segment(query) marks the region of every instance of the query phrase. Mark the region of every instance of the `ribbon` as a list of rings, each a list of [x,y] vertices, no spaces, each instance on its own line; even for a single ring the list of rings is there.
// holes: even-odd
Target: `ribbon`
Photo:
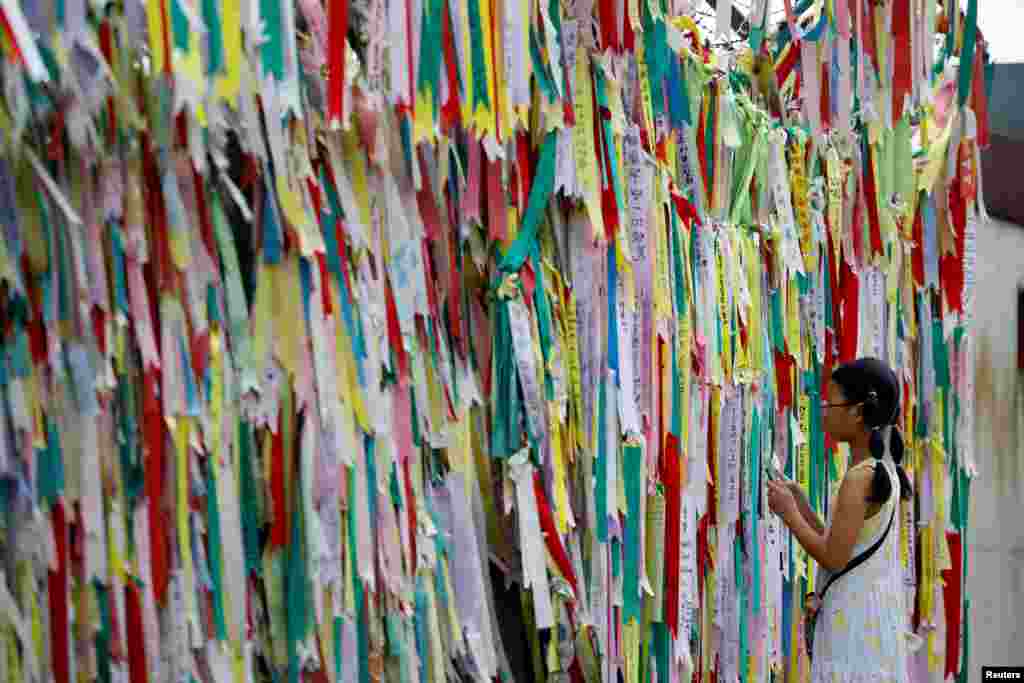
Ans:
[[[668,627],[673,638],[679,638],[680,570],[681,494],[683,486],[683,474],[680,468],[680,458],[678,438],[670,432],[666,437],[662,460],[662,476],[665,483],[666,512],[665,523],[665,575],[666,579],[664,611]],[[689,634],[682,634],[685,638]]]
[[[67,595],[69,584],[69,550],[68,533],[64,503],[59,500],[50,510],[52,526],[52,532],[56,547],[56,568],[48,571],[48,588],[50,615],[50,635],[52,671],[55,683],[71,683],[70,675],[69,618]]]
[[[328,117],[330,121],[340,121],[344,107],[345,72],[346,58],[345,51],[348,26],[348,0],[329,0],[328,9],[329,26],[328,41]]]
[[[946,637],[944,678],[948,680],[950,676],[960,672],[960,643],[962,596],[962,575],[963,563],[961,557],[961,534],[954,531],[947,531],[944,536],[949,548],[950,569],[941,571],[942,578],[946,628]]]
[[[894,57],[892,90],[893,102],[893,122],[898,121],[902,118],[905,100],[913,91],[913,68],[911,32],[911,0],[895,0],[892,7],[892,49]]]
[[[974,67],[975,71],[972,89],[971,106],[975,114],[977,123],[977,146],[982,149],[987,149],[990,144],[990,127],[988,107],[988,97],[984,75],[987,58],[987,54],[985,59],[974,58]]]
[[[977,11],[978,0],[969,0],[967,13],[963,29],[963,44],[961,50],[961,56],[958,81],[958,105],[963,107],[971,93],[971,85],[975,72],[974,66],[977,35]]]
[[[542,145],[536,171],[531,189],[526,211],[515,241],[501,260],[499,268],[502,272],[509,273],[518,271],[534,248],[541,219],[553,190],[555,165],[557,146],[557,133],[553,131],[546,136]]]

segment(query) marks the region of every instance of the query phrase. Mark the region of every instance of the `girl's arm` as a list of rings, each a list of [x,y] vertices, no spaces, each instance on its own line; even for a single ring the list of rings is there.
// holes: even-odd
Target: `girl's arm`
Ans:
[[[807,497],[797,482],[786,482],[793,494],[802,517],[813,530],[819,534],[825,535],[825,525],[817,514],[811,507]]]
[[[793,508],[797,514],[787,514],[784,520],[801,545],[822,567],[831,572],[840,571],[851,559],[856,541],[864,522],[864,517],[867,507],[867,496],[873,474],[872,470],[862,470],[849,473],[841,485],[838,495],[830,529],[827,534],[813,527],[803,515],[799,503]]]

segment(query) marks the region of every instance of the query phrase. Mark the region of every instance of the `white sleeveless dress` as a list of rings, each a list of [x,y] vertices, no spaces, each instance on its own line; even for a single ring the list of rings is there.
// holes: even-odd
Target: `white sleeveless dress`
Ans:
[[[877,514],[865,521],[851,556],[855,557],[874,544],[885,531],[894,508],[896,513],[892,528],[883,544],[868,560],[835,581],[828,591],[816,624],[811,679],[812,683],[906,683],[908,679],[907,621],[899,541],[900,537],[899,481],[892,458],[887,455],[881,460],[891,481],[893,493]],[[819,593],[828,575],[821,570],[815,584]],[[872,467],[879,461],[872,458],[857,465],[856,469]]]

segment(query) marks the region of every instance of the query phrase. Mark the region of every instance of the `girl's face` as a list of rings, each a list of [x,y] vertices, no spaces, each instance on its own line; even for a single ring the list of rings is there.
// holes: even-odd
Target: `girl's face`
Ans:
[[[863,428],[863,418],[860,408],[860,404],[851,404],[843,393],[842,389],[833,381],[829,381],[828,394],[826,399],[822,401],[823,426],[832,438],[839,442],[851,441]]]

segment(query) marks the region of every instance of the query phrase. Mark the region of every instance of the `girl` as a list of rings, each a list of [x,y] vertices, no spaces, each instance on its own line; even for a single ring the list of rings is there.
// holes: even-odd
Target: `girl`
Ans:
[[[824,429],[838,442],[850,443],[850,465],[830,510],[828,526],[820,521],[796,482],[774,481],[768,482],[768,503],[823,571],[817,573],[816,590],[821,591],[829,577],[840,572],[854,559],[873,548],[869,556],[833,582],[820,602],[814,593],[807,596],[808,618],[818,617],[814,629],[811,681],[834,683],[865,681],[907,682],[907,629],[899,545],[900,499],[910,500],[911,484],[901,465],[904,448],[896,423],[899,416],[900,396],[898,378],[884,362],[868,357],[838,367],[832,374],[827,399],[822,401]]]

